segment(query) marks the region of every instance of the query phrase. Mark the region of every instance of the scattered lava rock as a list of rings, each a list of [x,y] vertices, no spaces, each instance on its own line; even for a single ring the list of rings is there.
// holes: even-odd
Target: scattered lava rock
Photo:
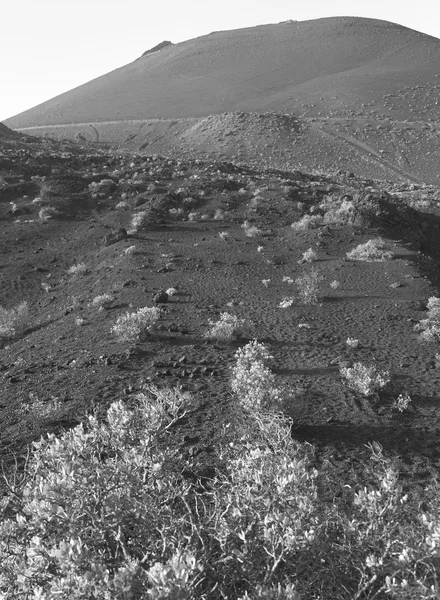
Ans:
[[[165,291],[161,290],[153,296],[153,299],[156,304],[167,303],[169,299],[169,296]]]
[[[109,246],[115,244],[120,241],[125,239],[129,236],[125,228],[121,227],[116,231],[114,231],[104,236],[104,246]]]

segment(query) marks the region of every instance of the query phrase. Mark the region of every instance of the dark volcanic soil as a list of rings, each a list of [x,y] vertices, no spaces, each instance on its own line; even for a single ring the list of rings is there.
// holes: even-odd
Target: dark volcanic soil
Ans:
[[[424,185],[358,179],[342,172],[333,176],[278,171],[191,159],[179,160],[157,156],[118,154],[99,145],[12,138],[0,141],[0,306],[10,309],[27,300],[31,322],[22,337],[0,341],[0,454],[5,462],[45,431],[60,431],[75,424],[91,410],[102,414],[112,401],[136,402],[136,395],[146,384],[182,388],[194,393],[194,412],[180,427],[177,443],[190,444],[209,457],[210,441],[224,422],[227,404],[233,401],[229,382],[235,351],[252,337],[267,344],[275,359],[277,377],[292,391],[288,410],[294,421],[293,436],[316,445],[318,461],[328,458],[346,472],[364,459],[366,442],[379,441],[388,455],[398,456],[405,484],[418,487],[437,474],[440,463],[439,438],[440,368],[435,344],[421,344],[413,327],[426,316],[426,300],[438,294],[440,190]],[[163,307],[157,330],[137,344],[119,343],[110,330],[119,315],[155,304],[153,295],[170,287],[178,290]],[[391,385],[370,400],[344,387],[339,367],[361,361],[391,372]],[[346,224],[322,224],[314,229],[296,231],[290,226],[305,214],[320,214],[322,201],[345,197],[355,205],[354,217]],[[205,333],[224,311],[247,319],[253,326],[248,338],[226,343],[205,339]],[[346,253],[359,244],[382,235],[395,258],[381,262],[348,261]],[[302,304],[293,281],[314,265],[321,275],[318,304]],[[134,213],[147,212],[147,226],[112,245],[105,245],[105,235],[129,225]],[[100,311],[89,303],[102,293],[112,295],[110,308]],[[407,392],[413,399],[408,410],[401,413],[394,407],[398,395]],[[310,247],[318,254],[313,265],[297,263]],[[244,221],[258,229],[255,235],[245,235]],[[359,339],[359,348],[349,349],[346,338]],[[290,308],[279,307],[285,297],[294,298]],[[83,271],[68,273],[71,266],[85,264]]]

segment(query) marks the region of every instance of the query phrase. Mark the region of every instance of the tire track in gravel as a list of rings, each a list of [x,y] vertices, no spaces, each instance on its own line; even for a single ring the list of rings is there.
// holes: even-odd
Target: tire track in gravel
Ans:
[[[391,163],[383,159],[378,152],[366,144],[350,136],[332,131],[321,126],[317,126],[316,129],[325,136],[339,140],[354,148],[363,156],[365,156],[377,163],[385,169],[389,169],[401,177],[408,179],[414,183],[421,184],[420,180],[413,175],[403,170]]]

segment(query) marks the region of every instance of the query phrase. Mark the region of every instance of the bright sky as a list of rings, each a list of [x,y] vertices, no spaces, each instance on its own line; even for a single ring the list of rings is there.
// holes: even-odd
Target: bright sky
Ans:
[[[330,16],[362,16],[392,21],[440,38],[440,8],[438,0],[369,0],[363,3],[350,0],[222,0],[213,2],[205,0],[3,0],[0,13],[0,121],[12,116],[136,59],[146,50],[167,39],[175,43],[221,30],[239,28],[294,19],[299,21]]]

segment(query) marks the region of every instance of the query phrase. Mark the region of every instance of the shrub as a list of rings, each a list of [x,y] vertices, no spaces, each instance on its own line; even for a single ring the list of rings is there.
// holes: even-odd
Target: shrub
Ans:
[[[136,233],[148,224],[148,220],[149,214],[147,211],[142,211],[133,215],[130,228],[127,231],[128,234],[132,235]]]
[[[54,207],[47,206],[40,209],[39,214],[39,218],[43,221],[47,221],[59,215],[59,211]]]
[[[65,416],[65,410],[63,405],[57,397],[53,396],[44,403],[34,392],[29,392],[28,401],[22,403],[19,413],[22,418],[24,418],[26,425],[35,432],[40,433],[44,426],[47,426],[48,421],[53,421]]]
[[[351,349],[355,349],[358,348],[359,344],[359,340],[357,339],[348,337],[346,341],[346,345]]]
[[[108,308],[110,307],[112,302],[113,302],[113,298],[114,297],[109,294],[104,294],[97,296],[90,302],[90,306],[93,307],[100,309],[98,310],[103,310]]]
[[[310,271],[299,277],[294,281],[298,287],[298,293],[301,299],[305,304],[316,303],[318,302],[319,284],[323,278],[317,269],[313,268]]]
[[[281,301],[279,305],[280,308],[288,308],[292,306],[294,302],[294,298],[290,297],[284,297]]]
[[[176,218],[183,217],[185,213],[184,209],[181,207],[177,207],[179,208],[170,208],[168,211],[171,216]]]
[[[168,296],[174,296],[178,294],[179,293],[177,289],[172,287],[166,290],[166,294],[168,294]]]
[[[317,253],[311,248],[308,249],[308,250],[304,252],[302,258],[297,262],[300,264],[306,262],[312,262],[316,260],[317,260]]]
[[[219,321],[215,322],[210,320],[209,323],[211,327],[208,332],[206,332],[205,337],[226,341],[230,341],[237,338],[241,337],[247,333],[248,329],[248,325],[245,319],[241,319],[236,316],[226,312],[225,312],[220,315]]]
[[[246,220],[241,226],[245,233],[246,237],[254,237],[261,234],[263,232],[259,228],[253,225]]]
[[[130,207],[129,203],[125,201],[121,201],[117,203],[115,207],[116,209],[121,211],[129,209]]]
[[[432,318],[436,318],[440,319],[440,298],[433,296],[428,299],[427,304],[427,308],[431,317]]]
[[[298,221],[292,224],[291,228],[297,231],[312,229],[322,224],[324,218],[320,215],[310,215],[306,214]]]
[[[254,340],[238,350],[235,355],[236,363],[232,371],[231,387],[237,398],[246,408],[253,410],[259,410],[268,408],[280,399],[280,393],[275,384],[275,377],[266,364],[273,358],[265,345]]]
[[[370,240],[363,244],[358,245],[358,246],[346,254],[348,258],[354,260],[371,262],[372,261],[383,261],[391,259],[394,253],[385,249],[386,242],[381,238],[376,238]]]
[[[321,203],[321,208],[325,209],[324,220],[324,224],[346,224],[353,220],[355,213],[355,208],[353,202],[346,199],[339,201],[333,200]]]
[[[427,304],[428,314],[427,318],[420,321],[420,323],[415,326],[415,330],[420,332],[420,340],[427,342],[440,342],[440,298],[434,297],[429,297]]]
[[[79,264],[72,265],[67,271],[68,274],[73,275],[83,275],[88,273],[89,271],[85,263],[77,263]]]
[[[135,312],[127,313],[118,317],[116,324],[110,329],[120,342],[136,342],[140,340],[143,335],[151,332],[160,316],[160,309],[156,307],[150,308],[144,307]]]
[[[13,339],[23,334],[29,326],[29,308],[28,303],[25,301],[11,309],[6,309],[0,306],[0,339]]]
[[[112,405],[107,414],[107,423],[101,425],[91,416],[86,428],[82,425],[58,438],[53,435],[34,443],[35,453],[28,466],[29,483],[24,483],[16,497],[15,510],[18,518],[2,519],[0,526],[0,560],[2,564],[0,579],[0,592],[8,592],[8,598],[67,598],[78,599],[87,597],[123,599],[129,597],[144,598],[149,576],[139,565],[141,556],[152,567],[164,548],[159,531],[170,520],[171,514],[166,505],[175,497],[175,479],[172,474],[166,475],[168,456],[156,448],[158,432],[173,420],[181,402],[170,403],[173,394],[158,394],[140,398],[140,408],[130,414],[120,402]],[[171,537],[165,544],[166,555],[172,557],[174,549]],[[25,569],[26,577],[20,577]]]
[[[406,392],[401,394],[400,394],[396,400],[395,406],[396,408],[399,412],[403,412],[408,409],[412,401],[412,399],[410,395]]]
[[[379,372],[375,366],[368,366],[361,363],[356,363],[351,367],[341,367],[340,372],[341,376],[345,379],[347,386],[365,396],[370,396],[376,393],[382,388],[388,384],[390,380],[389,372],[385,371]]]

